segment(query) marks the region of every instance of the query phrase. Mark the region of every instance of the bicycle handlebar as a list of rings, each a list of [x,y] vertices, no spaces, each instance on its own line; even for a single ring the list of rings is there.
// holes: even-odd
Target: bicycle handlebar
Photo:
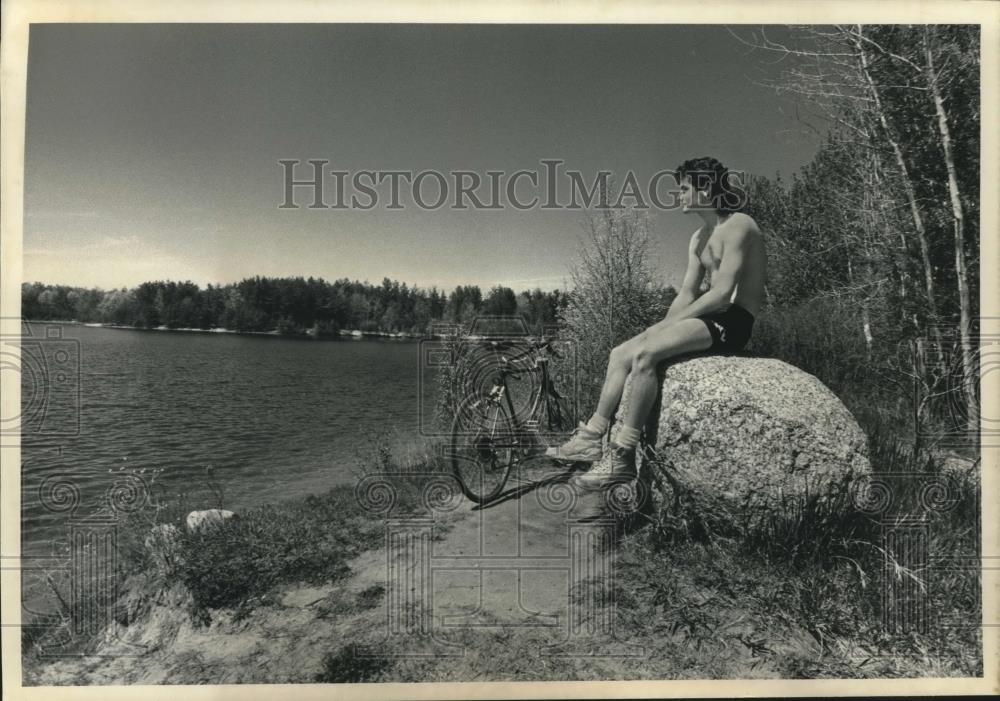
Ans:
[[[505,365],[534,356],[539,351],[545,351],[557,359],[561,359],[565,356],[554,348],[555,338],[547,338],[540,340],[531,340],[519,338],[505,338],[503,339],[482,339],[479,341],[499,354],[509,349],[524,349],[524,351],[511,357],[501,356],[502,361]]]

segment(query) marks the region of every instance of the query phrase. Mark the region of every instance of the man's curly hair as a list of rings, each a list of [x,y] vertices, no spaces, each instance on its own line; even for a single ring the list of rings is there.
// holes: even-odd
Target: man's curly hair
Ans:
[[[719,161],[712,157],[704,156],[684,161],[676,170],[679,184],[686,177],[690,178],[695,189],[702,190],[708,189],[712,201],[716,209],[723,213],[730,213],[743,210],[746,204],[746,195],[745,191],[734,174]]]

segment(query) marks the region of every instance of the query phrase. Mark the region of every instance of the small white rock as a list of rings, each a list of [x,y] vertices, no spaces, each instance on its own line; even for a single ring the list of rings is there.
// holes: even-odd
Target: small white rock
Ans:
[[[186,525],[189,532],[194,532],[202,528],[207,525],[220,523],[225,520],[236,516],[235,512],[219,509],[207,509],[209,510],[194,511],[188,514],[186,518]]]

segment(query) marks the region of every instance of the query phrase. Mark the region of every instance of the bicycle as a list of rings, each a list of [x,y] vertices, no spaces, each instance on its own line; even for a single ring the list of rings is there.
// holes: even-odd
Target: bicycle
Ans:
[[[475,503],[484,503],[496,498],[504,488],[512,468],[534,456],[532,447],[538,434],[540,420],[544,417],[547,430],[554,432],[564,432],[572,420],[567,401],[556,389],[549,373],[549,358],[562,359],[563,355],[554,349],[552,339],[526,342],[514,339],[502,341],[489,341],[485,344],[493,351],[494,360],[488,369],[492,375],[489,390],[474,389],[457,407],[451,430],[451,467],[464,495]],[[522,421],[515,410],[507,380],[520,380],[524,371],[540,376],[540,382],[531,391],[527,419]],[[527,352],[508,358],[502,351],[527,344]],[[529,361],[530,367],[520,371],[515,368],[518,361]]]

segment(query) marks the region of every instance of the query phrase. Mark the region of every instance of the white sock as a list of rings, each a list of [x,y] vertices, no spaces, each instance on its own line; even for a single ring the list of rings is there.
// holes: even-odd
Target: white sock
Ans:
[[[610,424],[609,419],[594,413],[587,423],[587,427],[589,431],[595,434],[602,435],[606,432]]]
[[[619,431],[615,441],[620,446],[627,449],[635,449],[638,444],[640,436],[640,430],[633,427],[623,426]]]

